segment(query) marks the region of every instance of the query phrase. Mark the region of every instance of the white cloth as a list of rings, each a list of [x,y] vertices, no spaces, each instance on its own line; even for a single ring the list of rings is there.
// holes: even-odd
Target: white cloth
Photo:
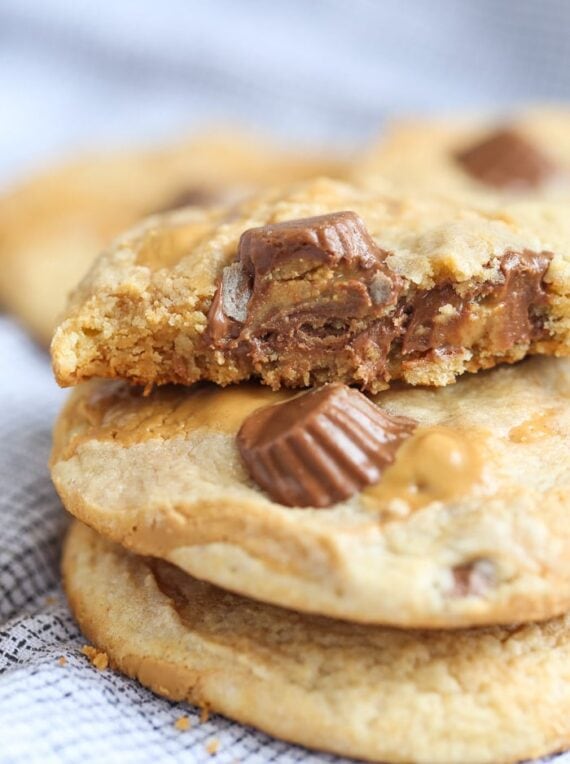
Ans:
[[[0,90],[3,102],[0,123],[0,185],[49,158],[80,147],[157,137],[203,121],[238,120],[311,142],[338,140],[356,142],[375,131],[386,114],[406,110],[504,106],[523,100],[570,98],[570,4],[565,0],[366,0],[210,1],[156,0],[77,0],[0,0]],[[208,761],[207,742],[216,737],[220,745],[216,761],[247,764],[338,761],[272,739],[216,716],[199,725],[196,712],[186,705],[167,702],[110,671],[97,672],[79,651],[84,641],[73,622],[59,588],[58,556],[66,519],[49,480],[47,465],[52,423],[65,395],[52,380],[48,359],[10,319],[0,319],[0,764],[120,762]],[[188,732],[178,732],[173,722],[186,713],[194,723]],[[570,764],[570,755],[561,755],[556,762]]]

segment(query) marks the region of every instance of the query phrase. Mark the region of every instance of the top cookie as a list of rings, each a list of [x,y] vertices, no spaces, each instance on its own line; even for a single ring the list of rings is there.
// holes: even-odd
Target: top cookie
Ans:
[[[501,120],[461,119],[436,120],[414,119],[395,121],[375,147],[365,154],[355,166],[356,177],[374,182],[375,177],[387,178],[404,188],[423,189],[481,199],[485,196],[517,197],[570,200],[570,110],[566,107],[529,110],[514,118]]]
[[[118,377],[146,385],[207,379],[224,385],[256,376],[273,388],[307,386],[337,380],[377,392],[399,378],[412,384],[447,385],[462,373],[520,359],[527,353],[567,355],[570,350],[570,225],[565,204],[515,204],[492,211],[437,197],[406,195],[321,179],[267,192],[242,204],[207,211],[194,209],[155,217],[119,239],[99,259],[72,296],[67,315],[55,333],[51,351],[57,382],[68,386],[92,377]]]
[[[156,212],[191,204],[205,204],[238,197],[274,182],[290,182],[325,172],[335,175],[346,172],[342,161],[279,150],[259,142],[256,137],[229,131],[216,131],[152,150],[139,150],[126,153],[111,152],[82,158],[41,173],[13,190],[2,199],[0,206],[0,303],[16,315],[37,340],[48,346],[68,294],[84,275],[100,251],[115,236],[144,217]]]

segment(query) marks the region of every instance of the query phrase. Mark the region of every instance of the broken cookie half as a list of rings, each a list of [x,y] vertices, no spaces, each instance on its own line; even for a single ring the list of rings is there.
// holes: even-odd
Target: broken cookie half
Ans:
[[[267,193],[237,207],[186,211],[156,216],[120,239],[98,261],[72,297],[68,311],[52,342],[54,371],[60,385],[71,385],[91,377],[118,377],[149,386],[171,382],[187,384],[206,379],[224,385],[254,377],[273,387],[303,387],[337,380],[374,392],[387,388],[392,380],[439,386],[452,383],[457,375],[520,359],[529,353],[564,355],[570,353],[570,234],[564,211],[555,205],[513,205],[492,212],[429,196],[402,196],[321,179]]]

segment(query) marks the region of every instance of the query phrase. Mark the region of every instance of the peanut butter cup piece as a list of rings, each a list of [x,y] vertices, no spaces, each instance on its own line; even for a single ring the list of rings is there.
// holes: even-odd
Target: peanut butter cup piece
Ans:
[[[493,133],[479,143],[457,154],[456,159],[470,175],[480,182],[500,189],[517,188],[539,188],[555,170],[553,164],[539,149],[516,132],[509,129],[501,129]]]
[[[383,366],[382,352],[370,352],[369,343],[363,335],[372,323],[385,319],[389,321],[401,290],[402,280],[388,268],[385,262],[388,253],[377,245],[356,212],[342,211],[311,218],[286,221],[247,230],[241,236],[236,261],[224,269],[208,314],[208,321],[204,339],[206,346],[229,354],[238,366],[246,361],[255,368],[276,360],[314,383],[311,373],[315,367],[327,368],[332,352],[339,352],[352,358],[363,356],[368,360],[357,363]],[[391,333],[376,325],[374,331],[383,347],[389,344]],[[364,347],[352,347],[359,337]]]
[[[237,340],[254,355],[262,354],[266,348],[284,351],[300,341],[307,347],[342,344],[360,322],[373,316],[380,317],[395,304],[400,286],[398,277],[389,271],[384,262],[387,254],[373,240],[359,216],[348,210],[315,217],[281,222],[247,230],[241,235],[236,262],[224,269],[208,318],[208,338],[214,345],[223,346]]]
[[[372,268],[382,256],[380,250],[368,233],[364,224],[356,213],[349,211],[341,211],[324,215],[272,224],[247,230],[242,234],[239,246],[240,260],[245,267],[259,275],[264,275],[270,272],[283,276],[293,277],[301,275],[320,265],[338,266],[343,261],[347,264],[357,264],[366,269]]]
[[[378,482],[385,468],[394,461],[399,446],[415,429],[416,423],[411,419],[389,415],[356,390],[339,383],[332,383],[292,398],[288,401],[256,410],[244,422],[237,436],[237,444],[244,463],[252,479],[275,501],[288,506],[327,507],[348,498],[368,485]]]

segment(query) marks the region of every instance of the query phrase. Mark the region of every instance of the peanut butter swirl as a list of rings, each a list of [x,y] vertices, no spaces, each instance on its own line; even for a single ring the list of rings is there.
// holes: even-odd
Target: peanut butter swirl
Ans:
[[[394,463],[386,471],[381,481],[365,489],[362,496],[364,505],[371,510],[401,516],[434,502],[450,502],[469,492],[482,476],[482,460],[472,433],[463,433],[454,429],[438,426],[434,427],[419,427],[399,451]]]
[[[290,506],[327,507],[348,498],[366,486],[378,481],[386,467],[392,463],[401,444],[414,430],[416,423],[405,417],[390,416],[359,392],[339,383],[333,383],[295,397],[286,402],[255,410],[244,422],[237,436],[238,447],[245,465],[254,481],[275,501]]]

